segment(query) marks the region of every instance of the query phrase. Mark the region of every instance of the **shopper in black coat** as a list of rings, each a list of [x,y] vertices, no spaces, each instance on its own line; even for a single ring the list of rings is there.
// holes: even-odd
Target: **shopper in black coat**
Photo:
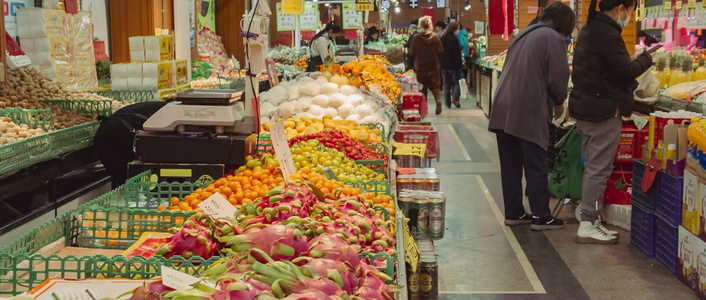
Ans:
[[[440,56],[440,68],[443,80],[443,90],[446,108],[450,108],[452,102],[457,108],[461,106],[458,98],[451,100],[452,96],[454,93],[454,89],[459,89],[458,83],[463,65],[463,56],[459,40],[456,34],[460,28],[458,23],[452,22],[446,28],[446,32],[441,38],[444,51]]]
[[[620,137],[622,124],[621,116],[627,117],[631,115],[634,105],[633,93],[638,85],[636,79],[652,65],[652,56],[646,52],[631,59],[620,33],[634,15],[636,0],[602,0],[599,5],[600,12],[596,11],[596,0],[591,0],[587,22],[580,32],[574,53],[572,80],[574,88],[570,96],[569,110],[571,117],[577,120],[578,131],[583,137],[582,152],[585,160],[582,193],[581,221],[575,242],[582,243],[613,244],[618,242],[617,232],[605,228],[598,219],[607,183],[613,169],[613,164]]]

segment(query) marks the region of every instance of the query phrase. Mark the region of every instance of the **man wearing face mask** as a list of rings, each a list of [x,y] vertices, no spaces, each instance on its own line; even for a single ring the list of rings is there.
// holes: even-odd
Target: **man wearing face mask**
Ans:
[[[638,85],[635,79],[646,71],[652,64],[652,56],[646,51],[632,59],[621,36],[622,29],[629,23],[636,4],[636,0],[602,0],[599,5],[600,12],[596,11],[597,0],[591,0],[587,22],[580,32],[574,51],[572,80],[575,87],[570,96],[570,116],[577,120],[577,130],[583,137],[582,151],[585,161],[582,188],[581,220],[576,239],[576,243],[609,244],[618,244],[618,233],[604,227],[598,218],[603,201],[603,196],[613,168],[613,161],[619,142],[622,124],[621,117],[629,117],[632,113],[634,102],[633,93]]]

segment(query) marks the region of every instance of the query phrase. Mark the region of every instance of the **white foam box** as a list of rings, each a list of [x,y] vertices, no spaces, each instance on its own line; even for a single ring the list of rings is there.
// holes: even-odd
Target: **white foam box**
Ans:
[[[143,78],[143,64],[141,63],[129,63],[131,64],[126,64],[127,79],[128,78]]]
[[[130,51],[140,51],[145,49],[144,41],[145,37],[141,36],[136,36],[134,37],[129,37],[129,47]]]
[[[145,62],[161,62],[161,55],[159,50],[145,50],[144,52],[145,58]]]
[[[157,63],[148,63],[150,62],[142,64],[142,70],[143,78],[158,79],[159,77],[159,64]]]
[[[42,0],[42,6],[43,8],[58,9],[62,8],[63,1],[57,0]]]
[[[158,85],[159,81],[158,78],[143,78],[142,85],[142,90],[158,90]]]
[[[111,79],[113,80],[118,79],[128,79],[127,64],[112,64],[110,68],[111,75]]]
[[[51,50],[51,42],[49,38],[34,38],[33,46],[34,46],[35,51],[40,52],[50,52]]]
[[[113,90],[117,91],[124,90],[128,90],[128,79],[113,79],[111,78],[112,91]]]
[[[143,79],[141,78],[128,78],[127,81],[127,89],[132,90],[139,90],[143,88]]]
[[[51,64],[52,61],[50,52],[25,52],[25,54],[31,61],[33,65],[46,65]]]
[[[137,51],[130,51],[130,54],[131,62],[136,63],[140,63],[145,62],[145,51],[143,50],[139,50]]]
[[[159,54],[160,50],[161,40],[164,36],[148,36],[144,38],[144,49],[147,50],[156,50]]]

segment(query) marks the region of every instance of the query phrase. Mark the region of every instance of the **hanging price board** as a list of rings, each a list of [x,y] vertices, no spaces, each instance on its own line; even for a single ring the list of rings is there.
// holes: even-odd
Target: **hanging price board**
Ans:
[[[664,9],[669,10],[673,9],[672,8],[671,1],[665,1],[664,4]]]
[[[411,155],[418,156],[423,158],[425,155],[426,148],[426,144],[409,144],[397,143],[394,145],[395,149],[392,155]]]
[[[287,14],[283,13],[282,8],[282,3],[276,3],[277,19],[277,31],[292,31],[296,29],[296,16],[291,14]]]
[[[358,11],[355,10],[355,2],[343,2],[342,7],[343,29],[357,29],[361,26],[362,22],[362,14]]]
[[[409,263],[412,269],[412,273],[416,273],[416,271],[420,258],[420,254],[418,248],[414,239],[410,232],[408,223],[408,219],[402,214],[401,216],[403,220],[403,237],[405,262]]]
[[[299,16],[300,30],[314,30],[318,29],[319,21],[319,12],[317,4],[318,3],[308,2],[305,5],[303,14]]]
[[[682,0],[677,0],[675,4],[676,4],[675,6],[677,10],[683,9],[682,8],[682,4],[683,6]]]
[[[289,14],[299,15],[303,13],[304,11],[304,0],[282,0],[282,12]]]

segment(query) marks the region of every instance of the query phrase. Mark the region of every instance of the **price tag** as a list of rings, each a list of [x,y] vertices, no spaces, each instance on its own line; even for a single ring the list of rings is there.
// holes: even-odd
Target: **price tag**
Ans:
[[[426,144],[398,144],[395,149],[395,150],[392,155],[411,155],[418,156],[423,158],[425,156]]]
[[[683,6],[682,0],[677,0],[676,3],[676,8],[677,10],[681,10],[682,8],[682,4]]]
[[[695,0],[688,0],[688,6],[691,7],[697,7],[696,2]]]
[[[667,10],[671,10],[672,6],[671,0],[667,0],[669,1],[665,1],[664,4],[664,8]]]
[[[181,272],[170,268],[165,266],[161,266],[161,271],[162,281],[165,286],[176,290],[180,290],[191,289],[195,283],[202,281],[198,278]]]
[[[287,180],[290,176],[296,172],[296,170],[294,166],[290,148],[287,140],[286,133],[284,126],[284,120],[280,120],[280,121],[274,124],[270,128],[271,138],[273,145],[274,150],[278,160],[285,180]]]
[[[402,213],[403,225],[403,231],[404,249],[405,261],[410,264],[412,269],[412,273],[416,273],[416,272],[420,258],[420,254],[416,243],[409,230],[408,224],[408,220]]]
[[[303,8],[304,0],[281,0],[283,8],[282,11],[285,13],[298,15],[303,13]]]
[[[276,3],[277,19],[277,31],[292,31],[296,29],[296,16],[291,14],[287,14],[283,13],[282,8],[282,3]]]
[[[317,3],[308,2],[305,3],[304,12],[299,18],[300,30],[304,31],[307,30],[314,30],[318,29],[319,21],[319,12]]]
[[[229,218],[234,218],[237,211],[235,207],[222,195],[220,193],[216,192],[198,205],[204,212],[209,214],[218,219]]]
[[[673,54],[676,55],[681,56],[685,56],[686,54],[686,48],[684,47],[678,46],[680,47],[677,46],[673,47]]]
[[[357,29],[361,26],[362,22],[362,14],[358,11],[355,10],[355,2],[342,2],[343,25],[343,29]]]
[[[634,114],[632,114],[631,117],[631,119],[634,123],[640,132],[647,124],[648,122],[649,121],[645,119]]]

